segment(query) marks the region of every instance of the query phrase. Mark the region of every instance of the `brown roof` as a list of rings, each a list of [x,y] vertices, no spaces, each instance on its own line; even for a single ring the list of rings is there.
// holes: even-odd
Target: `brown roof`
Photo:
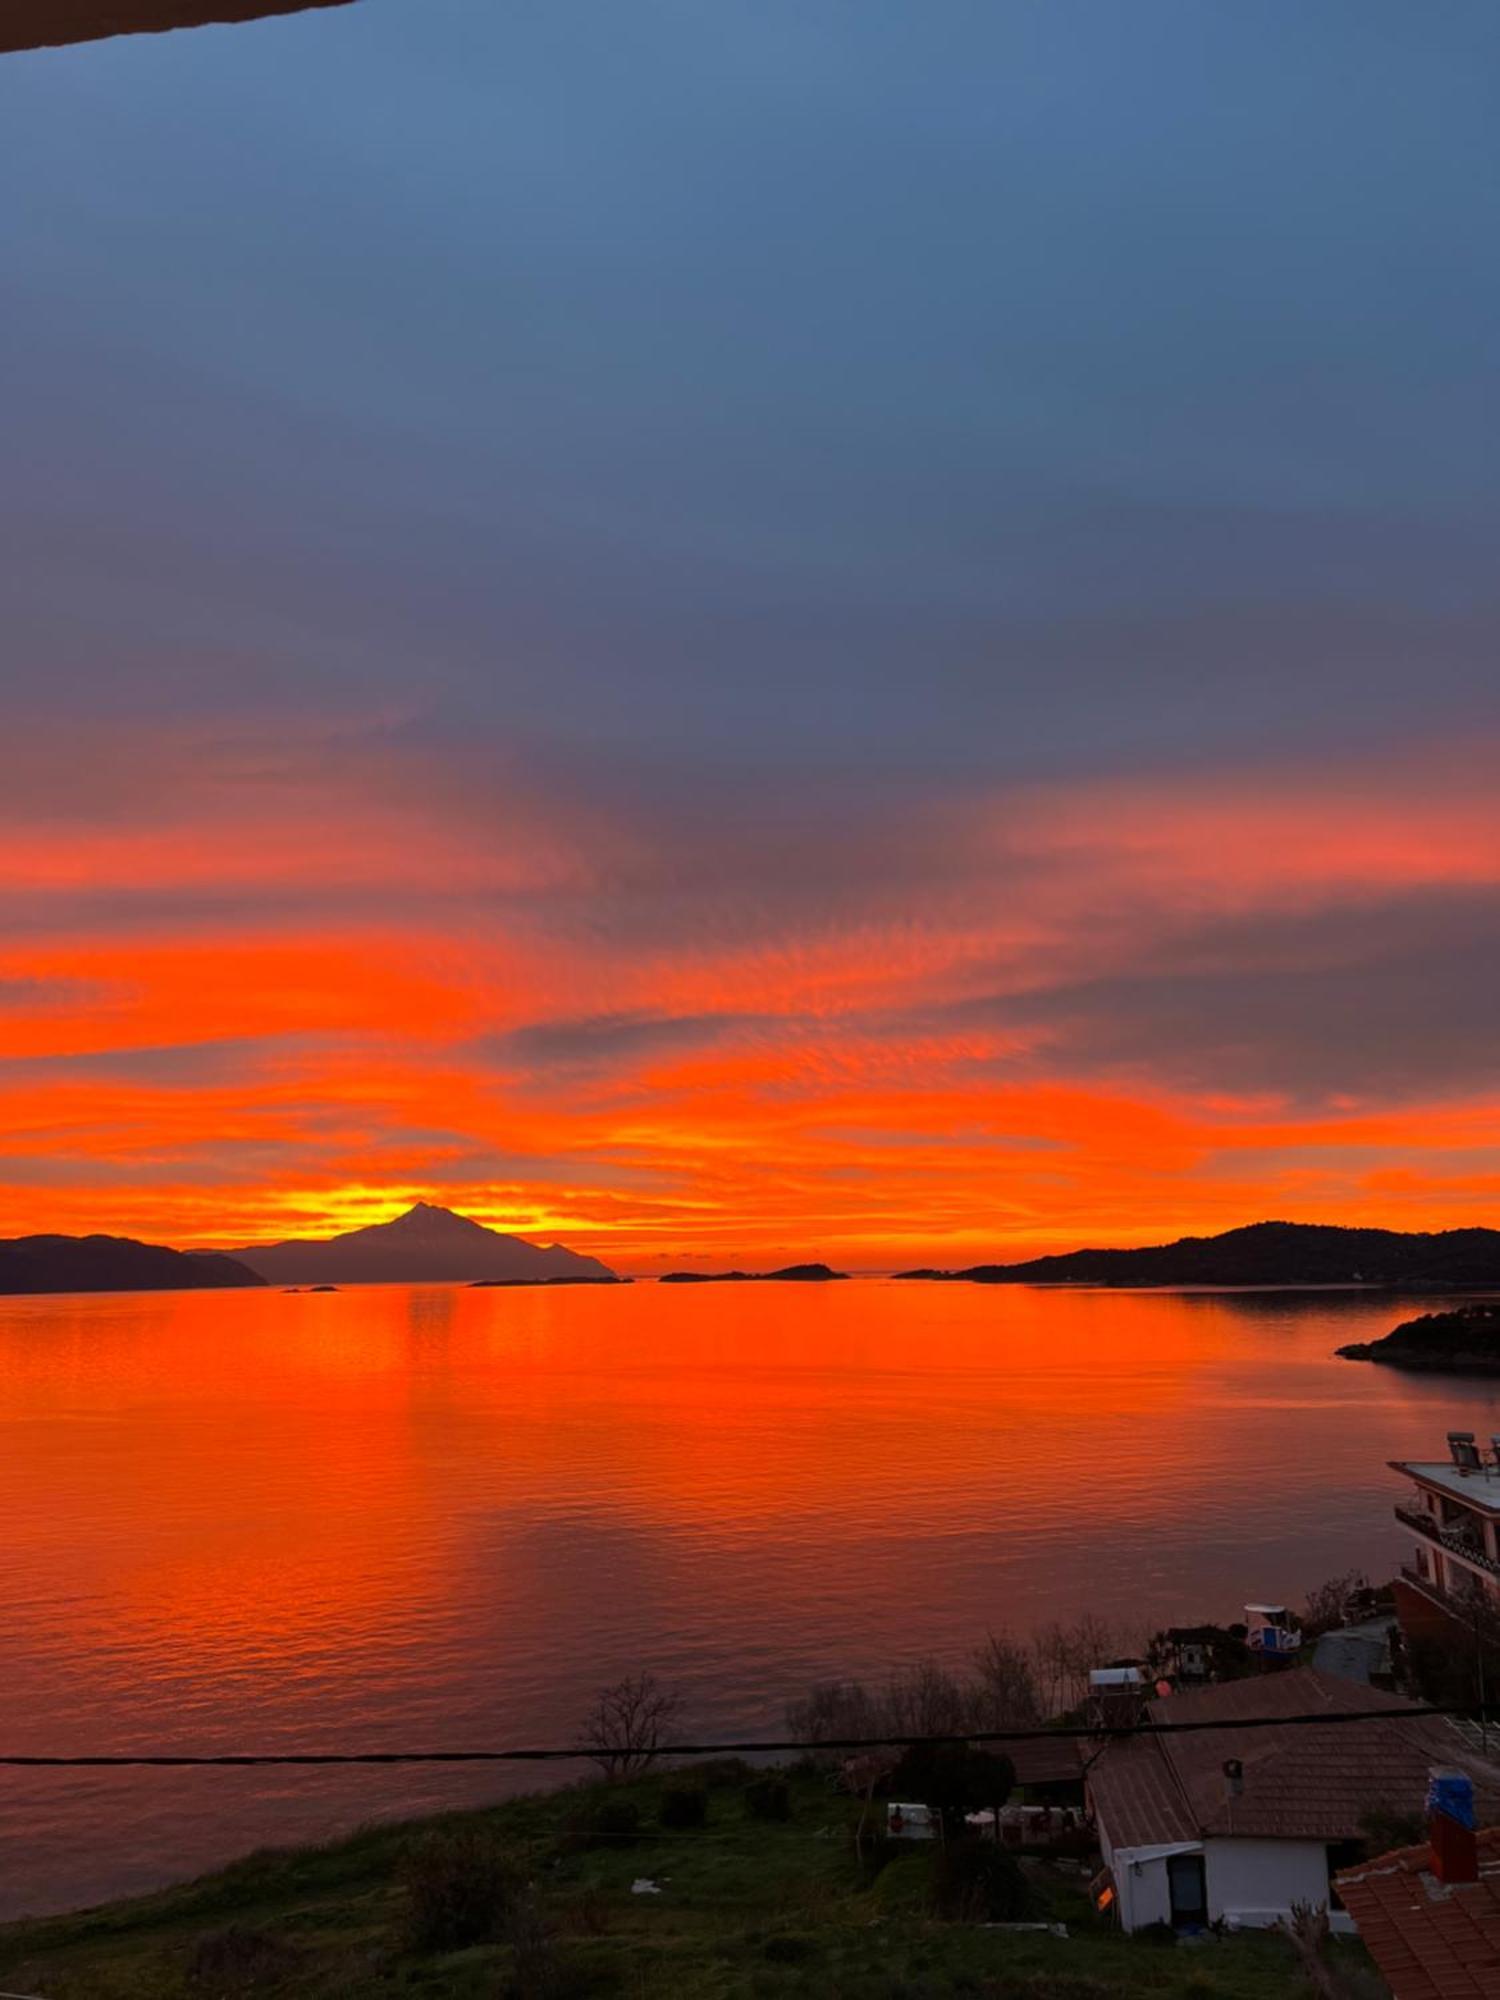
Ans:
[[[1478,1835],[1480,1874],[1476,1884],[1441,1884],[1432,1876],[1427,1845],[1396,1851],[1339,1874],[1336,1885],[1361,1937],[1396,2000],[1492,2000],[1500,1990],[1500,1826]]]
[[[121,34],[238,21],[348,3],[348,0],[8,0],[0,25],[0,53],[93,40]]]
[[[1086,1746],[1071,1738],[1049,1739],[1042,1737],[995,1743],[995,1750],[1009,1759],[1013,1765],[1016,1783],[1020,1785],[1045,1785],[1079,1782],[1083,1775],[1083,1757]]]
[[[1441,1718],[1421,1716],[1404,1698],[1306,1668],[1184,1692],[1149,1705],[1151,1721],[1223,1723],[1191,1734],[1130,1738],[1103,1751],[1088,1777],[1096,1817],[1113,1846],[1131,1847],[1219,1837],[1289,1838],[1331,1841],[1360,1838],[1362,1819],[1373,1806],[1420,1813],[1433,1764],[1464,1768],[1473,1776],[1482,1817],[1500,1819],[1500,1768],[1477,1757],[1470,1743]],[[1249,1718],[1352,1713],[1385,1710],[1371,1720],[1318,1727],[1316,1723],[1249,1729],[1235,1726]],[[1243,1765],[1243,1789],[1230,1797],[1222,1766],[1231,1757]]]

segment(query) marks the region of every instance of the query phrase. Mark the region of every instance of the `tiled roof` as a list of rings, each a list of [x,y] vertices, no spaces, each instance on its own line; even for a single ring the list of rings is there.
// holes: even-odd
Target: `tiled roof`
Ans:
[[[1002,1741],[994,1745],[995,1750],[1012,1761],[1017,1785],[1043,1785],[1078,1782],[1082,1778],[1084,1746],[1074,1739],[1023,1738],[1009,1743]]]
[[[1097,1822],[1113,1848],[1138,1848],[1198,1840],[1201,1833],[1164,1750],[1162,1738],[1126,1738],[1104,1751],[1087,1775],[1087,1791]]]
[[[1500,1826],[1478,1835],[1480,1878],[1475,1884],[1441,1884],[1431,1875],[1429,1849],[1425,1845],[1392,1852],[1339,1875],[1336,1885],[1361,1937],[1396,2000],[1493,2000],[1500,1991]]]
[[[1210,1722],[1223,1725],[1184,1735],[1129,1739],[1104,1751],[1088,1778],[1097,1819],[1113,1845],[1129,1847],[1211,1837],[1282,1838],[1331,1841],[1360,1838],[1362,1821],[1373,1806],[1413,1813],[1422,1811],[1429,1769],[1435,1764],[1465,1768],[1474,1779],[1481,1818],[1500,1820],[1500,1766],[1484,1761],[1447,1721],[1414,1713],[1415,1703],[1308,1668],[1185,1692],[1150,1704],[1149,1718],[1161,1722]],[[1389,1711],[1366,1722],[1237,1729],[1246,1718],[1352,1713],[1374,1709]],[[1243,1785],[1238,1796],[1230,1796],[1222,1768],[1231,1757],[1243,1764]]]

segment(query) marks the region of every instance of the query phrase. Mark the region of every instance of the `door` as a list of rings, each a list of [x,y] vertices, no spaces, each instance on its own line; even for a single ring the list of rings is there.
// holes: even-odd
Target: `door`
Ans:
[[[1206,1928],[1208,1921],[1205,1862],[1202,1853],[1171,1855],[1167,1861],[1171,1921],[1174,1928],[1180,1930],[1194,1930]]]

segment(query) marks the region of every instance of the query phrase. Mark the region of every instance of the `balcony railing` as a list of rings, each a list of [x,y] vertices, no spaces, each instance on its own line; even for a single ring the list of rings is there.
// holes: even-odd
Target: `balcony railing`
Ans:
[[[1432,1577],[1424,1574],[1411,1565],[1400,1565],[1399,1577],[1423,1594],[1431,1603],[1453,1616],[1467,1621],[1473,1618],[1477,1610],[1483,1611],[1487,1607],[1493,1614],[1497,1600],[1477,1578],[1468,1578],[1469,1588],[1463,1592],[1447,1590]]]
[[[1426,1510],[1410,1504],[1397,1503],[1394,1510],[1399,1520],[1412,1529],[1461,1559],[1470,1562],[1496,1576],[1500,1576],[1500,1562],[1488,1554],[1482,1539],[1482,1529],[1462,1530],[1450,1524],[1445,1526]]]

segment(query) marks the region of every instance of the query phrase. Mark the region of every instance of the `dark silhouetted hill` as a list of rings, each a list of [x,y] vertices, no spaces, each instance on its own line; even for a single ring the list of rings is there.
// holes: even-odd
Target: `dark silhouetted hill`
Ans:
[[[1500,1232],[1480,1227],[1421,1233],[1265,1221],[1209,1237],[1188,1237],[1167,1245],[1135,1249],[1087,1249],[1009,1264],[984,1264],[950,1272],[914,1271],[897,1274],[904,1278],[974,1282],[1180,1288],[1367,1286],[1388,1289],[1482,1289],[1500,1285]]]
[[[1344,1358],[1375,1361],[1413,1371],[1500,1373],[1500,1303],[1484,1302],[1467,1305],[1453,1311],[1421,1316],[1398,1325],[1389,1335],[1372,1342],[1349,1344],[1336,1350]]]
[[[372,1282],[544,1281],[571,1278],[607,1281],[615,1276],[604,1263],[555,1243],[545,1247],[493,1230],[444,1208],[420,1202],[400,1217],[324,1239],[296,1239],[270,1245],[248,1246],[234,1253],[270,1283],[300,1285]]]
[[[27,1294],[197,1289],[260,1286],[264,1280],[241,1262],[219,1253],[181,1251],[128,1239],[99,1235],[83,1237],[38,1235],[0,1241],[0,1294]]]

